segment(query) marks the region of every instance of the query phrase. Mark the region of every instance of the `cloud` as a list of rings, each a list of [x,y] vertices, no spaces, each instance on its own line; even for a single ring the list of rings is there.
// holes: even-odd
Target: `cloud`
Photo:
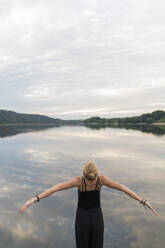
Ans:
[[[0,1],[1,6],[0,15],[0,32],[1,36],[0,45],[0,86],[1,108],[14,110],[20,112],[45,114],[54,117],[72,119],[87,118],[96,113],[84,110],[100,110],[97,115],[102,115],[102,108],[106,109],[105,115],[119,116],[116,113],[128,111],[128,115],[153,111],[159,106],[164,109],[165,105],[161,95],[164,90],[164,73],[165,45],[164,25],[165,19],[163,10],[165,6],[165,2],[146,1],[128,0],[124,2],[120,0],[115,2],[111,0],[95,1],[66,0],[58,1],[33,1],[17,0],[11,1]],[[129,105],[130,101],[133,103],[131,109]]]

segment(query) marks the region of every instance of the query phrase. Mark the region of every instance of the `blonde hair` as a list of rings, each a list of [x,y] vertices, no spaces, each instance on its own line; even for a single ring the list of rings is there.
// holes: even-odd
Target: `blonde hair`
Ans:
[[[87,179],[92,181],[93,180],[97,177],[98,173],[98,169],[96,165],[93,161],[90,160],[84,164],[83,170],[83,174],[86,179],[87,177]]]

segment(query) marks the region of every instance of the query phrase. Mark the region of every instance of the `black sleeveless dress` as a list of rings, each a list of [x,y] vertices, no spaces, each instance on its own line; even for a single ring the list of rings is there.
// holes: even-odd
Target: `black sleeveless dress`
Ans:
[[[86,191],[86,183],[84,178],[82,177],[83,186],[81,192],[78,188],[78,200],[75,224],[76,248],[103,248],[104,230],[104,222],[103,217],[102,210],[100,206],[100,196],[99,183],[100,179],[99,176],[98,176],[95,190]],[[84,186],[85,184],[85,191],[83,190]]]

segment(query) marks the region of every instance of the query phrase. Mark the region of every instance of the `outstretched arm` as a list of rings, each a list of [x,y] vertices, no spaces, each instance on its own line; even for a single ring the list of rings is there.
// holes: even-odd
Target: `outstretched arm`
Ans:
[[[79,181],[79,177],[75,177],[70,180],[66,181],[66,182],[55,185],[52,187],[48,189],[39,195],[38,194],[38,198],[36,197],[34,197],[27,201],[24,205],[20,210],[20,213],[22,213],[30,206],[34,203],[37,202],[37,201],[47,197],[56,192],[59,191],[67,189],[78,186]]]
[[[159,215],[157,213],[152,207],[149,203],[150,202],[146,201],[144,202],[144,199],[138,195],[133,191],[129,189],[129,188],[124,185],[110,179],[109,177],[103,175],[101,176],[102,178],[102,185],[104,185],[110,188],[112,188],[122,191],[127,194],[134,199],[140,202],[140,203],[145,203],[144,205],[148,207],[154,214],[155,216]]]
[[[41,199],[45,198],[58,191],[59,191],[67,189],[74,187],[76,187],[78,184],[78,177],[75,177],[63,183],[58,184],[50,188],[39,195],[39,199]]]

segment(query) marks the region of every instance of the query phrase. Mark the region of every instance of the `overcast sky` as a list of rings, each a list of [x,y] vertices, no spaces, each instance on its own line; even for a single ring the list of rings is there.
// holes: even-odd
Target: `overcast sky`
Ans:
[[[165,0],[62,0],[0,0],[0,109],[12,110],[21,113],[31,113],[42,114],[63,119],[83,119],[93,116],[110,117],[131,116],[154,111],[160,109],[165,111]]]

